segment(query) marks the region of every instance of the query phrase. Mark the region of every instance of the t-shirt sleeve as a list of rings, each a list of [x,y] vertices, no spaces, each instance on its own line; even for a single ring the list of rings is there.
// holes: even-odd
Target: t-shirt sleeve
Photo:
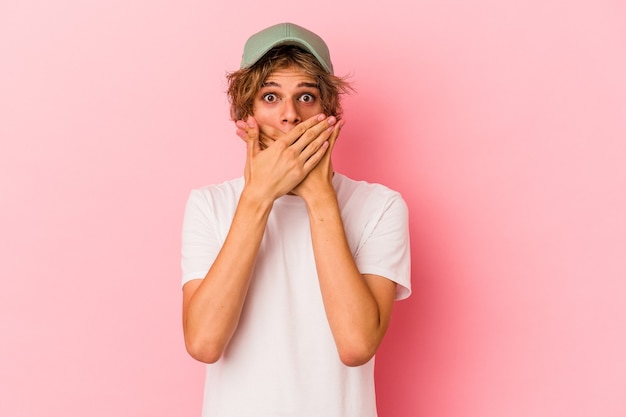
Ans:
[[[196,279],[203,279],[217,256],[221,246],[215,226],[211,206],[207,197],[199,190],[193,190],[190,195],[186,206],[183,223],[182,238],[182,258],[181,262],[182,270],[182,285],[191,280]]]
[[[396,300],[406,299],[411,293],[410,239],[409,238],[408,207],[400,195],[396,193],[379,208],[378,213],[374,213],[363,240],[355,256],[355,261],[361,273],[380,275],[397,283]]]

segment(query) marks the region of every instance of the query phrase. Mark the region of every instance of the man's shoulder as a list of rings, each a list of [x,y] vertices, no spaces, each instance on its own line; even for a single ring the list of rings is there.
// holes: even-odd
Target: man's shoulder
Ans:
[[[337,193],[344,198],[360,198],[389,199],[402,198],[399,192],[394,190],[383,184],[361,180],[356,180],[336,172],[333,180]]]
[[[237,197],[240,195],[244,185],[244,181],[243,177],[239,177],[219,183],[209,184],[192,190],[192,193],[207,198],[223,198],[228,196]]]
[[[215,213],[222,212],[229,213],[233,211],[236,206],[242,191],[244,184],[244,178],[240,177],[220,183],[207,185],[197,188],[192,189],[188,201],[188,206],[193,206],[203,212],[211,212]]]

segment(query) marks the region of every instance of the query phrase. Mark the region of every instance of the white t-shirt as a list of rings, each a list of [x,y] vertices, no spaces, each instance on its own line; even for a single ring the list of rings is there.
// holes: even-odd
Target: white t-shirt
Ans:
[[[324,309],[315,266],[307,211],[304,201],[298,196],[287,195],[276,200],[271,211],[238,327],[222,357],[216,363],[207,365],[203,417],[273,417],[286,416],[309,417],[376,417],[374,382],[374,359],[359,367],[347,367],[340,361]],[[400,194],[381,185],[352,180],[340,174],[334,174],[333,182],[338,198],[347,239],[359,271],[363,274],[376,274],[397,282],[396,300],[410,295],[410,257],[407,207]],[[234,180],[192,191],[186,209],[183,230],[182,258],[183,284],[191,279],[203,279],[226,239],[244,183],[243,177]]]

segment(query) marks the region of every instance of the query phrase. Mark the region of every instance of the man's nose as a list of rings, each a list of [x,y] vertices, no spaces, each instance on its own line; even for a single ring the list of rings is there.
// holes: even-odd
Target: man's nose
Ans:
[[[282,102],[282,107],[281,122],[284,124],[290,124],[294,125],[300,123],[302,120],[298,110],[298,107],[294,100],[289,99]]]

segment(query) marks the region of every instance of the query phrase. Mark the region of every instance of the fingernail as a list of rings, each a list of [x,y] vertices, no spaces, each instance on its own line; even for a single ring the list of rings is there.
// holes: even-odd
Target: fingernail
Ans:
[[[241,129],[245,129],[246,128],[246,124],[243,120],[240,120],[236,121],[236,126]]]
[[[250,118],[252,117],[248,118],[247,122],[248,126],[252,128],[256,126],[254,118]]]
[[[331,116],[328,120],[328,124],[330,125],[334,125],[336,122],[337,121],[335,117],[333,116]]]
[[[320,114],[317,119],[319,121],[323,121],[326,117],[326,115],[322,114]]]

